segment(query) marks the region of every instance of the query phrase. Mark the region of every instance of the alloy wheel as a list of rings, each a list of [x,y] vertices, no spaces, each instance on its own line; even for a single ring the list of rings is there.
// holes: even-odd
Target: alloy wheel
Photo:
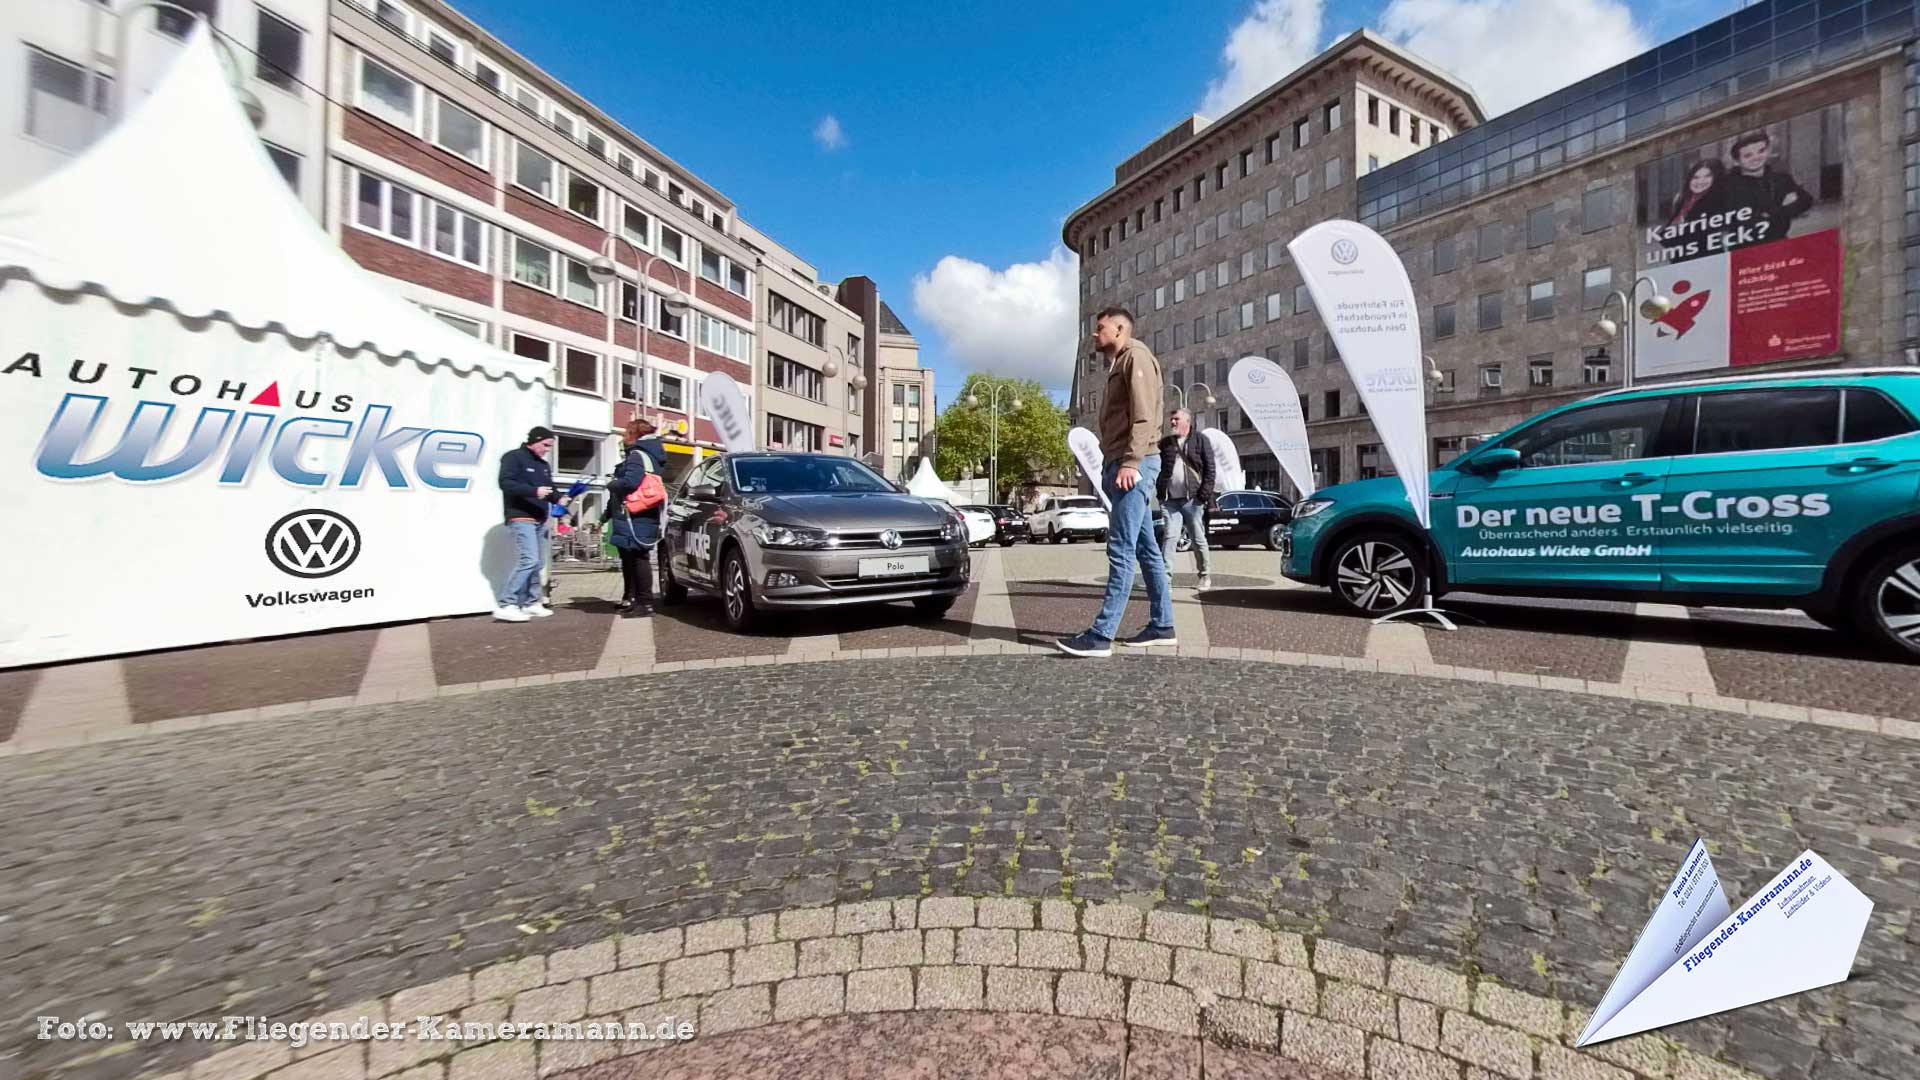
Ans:
[[[1920,557],[1895,567],[1882,581],[1876,593],[1875,603],[1879,620],[1884,624],[1893,637],[1913,648],[1920,649]]]
[[[1337,585],[1346,600],[1357,609],[1368,612],[1385,612],[1404,604],[1413,594],[1418,582],[1418,569],[1407,553],[1394,544],[1383,541],[1366,540],[1353,545],[1343,552],[1336,568]]]
[[[742,561],[736,558],[729,561],[725,592],[725,601],[729,620],[737,624],[742,620],[747,599],[747,585]]]

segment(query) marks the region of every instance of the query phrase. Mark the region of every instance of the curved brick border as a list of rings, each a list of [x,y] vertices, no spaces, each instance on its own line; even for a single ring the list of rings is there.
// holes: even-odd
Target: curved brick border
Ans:
[[[861,660],[1016,655],[1059,655],[1054,647],[980,639],[964,645],[839,651],[830,653],[747,656],[652,664],[644,663],[443,686],[418,694],[394,693],[328,698],[165,720],[36,741],[28,745],[0,742],[0,759],[73,746],[126,740],[258,720],[274,719],[366,705],[431,700],[511,688],[702,669]],[[1181,646],[1173,652],[1178,658],[1246,661],[1507,685],[1687,706],[1793,723],[1808,723],[1904,739],[1920,739],[1919,721],[1645,686],[1442,665],[1218,646]],[[1123,657],[1119,662],[1139,662],[1157,658]]]
[[[1745,1080],[1753,1076],[1655,1035],[1636,1036],[1580,1051],[1571,1047],[1587,1011],[1420,961],[1230,920],[1118,904],[950,897],[857,903],[714,920],[506,962],[337,1010],[314,1020],[412,1022],[423,1016],[465,1023],[694,1022],[696,1038],[814,1017],[902,1010],[977,1010],[1093,1018],[1268,1050],[1313,1066],[1375,1080]],[[284,1043],[254,1043],[213,1055],[162,1080],[534,1080],[671,1043],[566,1040],[487,1042],[392,1041],[312,1044],[297,1052]]]

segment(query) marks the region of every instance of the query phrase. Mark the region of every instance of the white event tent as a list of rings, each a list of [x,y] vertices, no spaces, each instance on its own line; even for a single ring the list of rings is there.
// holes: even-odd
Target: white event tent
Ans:
[[[918,468],[907,484],[909,493],[919,497],[939,500],[954,504],[961,504],[967,501],[937,476],[930,457],[922,457]]]
[[[64,169],[0,201],[0,451],[13,475],[14,510],[0,542],[11,571],[0,589],[0,667],[484,610],[510,559],[497,483],[498,457],[552,415],[547,370],[460,333],[407,302],[349,259],[286,187],[236,100],[206,28],[198,26],[169,71],[120,124]]]

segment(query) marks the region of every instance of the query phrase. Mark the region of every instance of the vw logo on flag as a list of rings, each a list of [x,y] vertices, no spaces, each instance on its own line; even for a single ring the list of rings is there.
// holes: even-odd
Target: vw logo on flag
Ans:
[[[328,577],[344,571],[357,559],[361,549],[361,536],[356,526],[343,515],[327,510],[302,510],[284,516],[271,527],[266,537],[266,554],[275,567],[292,576],[309,579]]]
[[[1334,261],[1342,265],[1350,265],[1358,259],[1360,252],[1357,244],[1349,239],[1341,239],[1332,244],[1331,255]]]

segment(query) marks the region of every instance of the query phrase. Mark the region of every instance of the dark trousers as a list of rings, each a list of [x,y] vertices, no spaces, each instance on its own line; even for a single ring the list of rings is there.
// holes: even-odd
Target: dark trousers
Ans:
[[[653,594],[653,585],[651,549],[642,547],[638,548],[618,547],[624,584],[624,601],[629,602],[650,602]]]

